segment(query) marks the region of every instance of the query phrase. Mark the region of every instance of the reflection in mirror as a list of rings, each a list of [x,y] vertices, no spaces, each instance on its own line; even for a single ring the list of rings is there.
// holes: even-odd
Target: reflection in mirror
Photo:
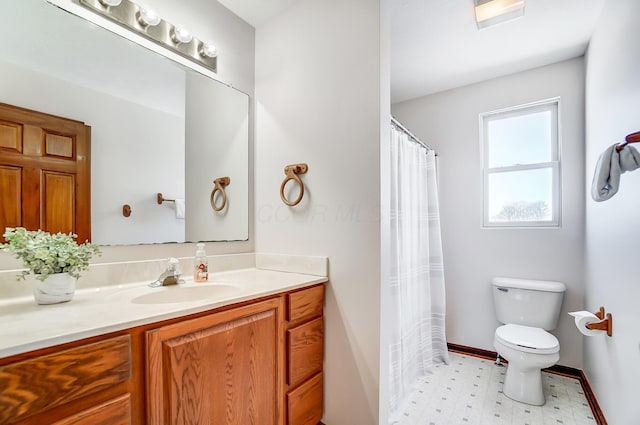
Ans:
[[[0,21],[0,37],[7,42],[0,43],[0,86],[1,102],[80,121],[91,127],[91,225],[93,242],[104,245],[194,241],[247,240],[248,233],[248,96],[215,80],[208,78],[97,26],[40,0],[23,0],[4,3]],[[227,205],[223,211],[215,212],[208,203],[215,178],[229,176],[232,183],[226,187]],[[184,218],[180,218],[174,203],[168,202],[158,205],[156,198],[158,192],[171,199],[185,200]],[[131,215],[124,218],[122,210],[124,204],[130,205]]]

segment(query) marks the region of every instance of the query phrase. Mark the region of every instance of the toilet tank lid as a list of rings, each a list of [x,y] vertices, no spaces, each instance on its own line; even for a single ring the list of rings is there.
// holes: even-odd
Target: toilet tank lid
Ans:
[[[565,292],[566,288],[564,283],[555,281],[533,280],[516,278],[494,277],[491,282],[493,286],[512,288],[543,291],[552,292]]]

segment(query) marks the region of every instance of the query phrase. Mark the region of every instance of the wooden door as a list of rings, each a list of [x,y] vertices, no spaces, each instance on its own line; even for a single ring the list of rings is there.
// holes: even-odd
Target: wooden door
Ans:
[[[148,396],[149,425],[191,424],[196,425],[275,425],[279,423],[282,378],[278,366],[282,354],[280,348],[281,299],[277,298],[167,326],[147,333]]]
[[[40,229],[52,232],[77,233],[79,243],[91,239],[90,206],[90,127],[81,122],[0,103],[0,239],[5,227],[24,227],[30,230]]]

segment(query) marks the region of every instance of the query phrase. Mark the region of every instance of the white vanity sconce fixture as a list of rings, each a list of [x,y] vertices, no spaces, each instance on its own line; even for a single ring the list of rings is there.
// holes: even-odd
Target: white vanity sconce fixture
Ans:
[[[302,199],[304,195],[304,184],[300,178],[298,174],[305,174],[308,170],[308,165],[305,163],[299,163],[286,166],[284,170],[285,176],[286,176],[281,185],[280,190],[280,195],[282,200],[286,205],[291,206],[295,206],[299,204]],[[295,200],[291,201],[286,197],[284,192],[286,184],[291,180],[295,181],[299,187],[299,192],[298,196]]]
[[[161,19],[157,13],[152,9],[148,6],[144,5],[140,5],[137,13],[136,14],[136,18],[138,22],[141,25],[145,27],[152,26],[152,27],[158,25],[161,21]]]
[[[214,180],[214,188],[211,193],[210,198],[210,204],[214,211],[218,212],[222,211],[225,207],[227,203],[227,197],[225,187],[230,184],[230,177],[221,177]],[[219,192],[222,200],[219,206],[216,204],[215,199],[216,192]]]
[[[212,71],[217,73],[217,61],[218,51],[214,45],[200,40],[193,35],[187,28],[173,24],[163,19],[151,8],[145,5],[140,5],[128,0],[79,0],[80,5],[164,47]]]
[[[199,52],[201,56],[211,58],[215,58],[217,55],[217,49],[214,44],[206,43],[202,43],[201,48],[200,46]]]
[[[170,32],[170,36],[173,42],[177,44],[184,44],[189,43],[193,40],[193,36],[189,30],[183,27],[174,26]]]

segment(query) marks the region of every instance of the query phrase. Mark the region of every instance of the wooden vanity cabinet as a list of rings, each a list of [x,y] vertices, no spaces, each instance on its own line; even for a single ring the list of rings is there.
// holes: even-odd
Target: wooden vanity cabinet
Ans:
[[[167,425],[178,424],[209,425],[318,425],[322,416],[323,308],[324,285],[312,287],[160,322],[14,356],[0,360],[0,425]]]

